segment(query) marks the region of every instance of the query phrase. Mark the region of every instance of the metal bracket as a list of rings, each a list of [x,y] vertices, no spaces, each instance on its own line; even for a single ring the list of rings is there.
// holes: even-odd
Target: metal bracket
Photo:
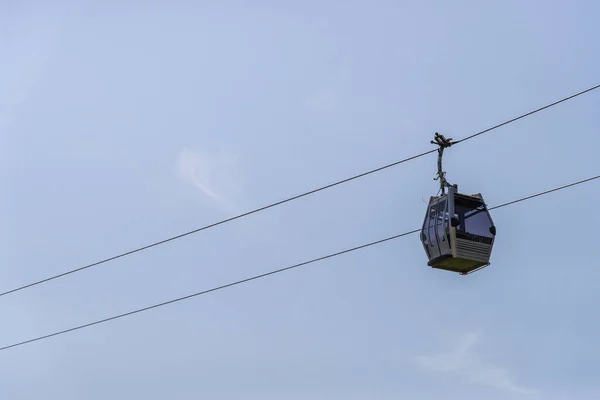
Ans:
[[[469,275],[480,270],[485,268],[491,264],[489,263],[486,264],[481,266],[471,271],[465,273],[463,272],[459,274],[461,275]]]
[[[436,132],[434,138],[431,142],[432,144],[436,144],[439,146],[438,151],[438,172],[437,177],[433,180],[440,180],[440,185],[443,196],[447,187],[453,186],[448,183],[445,177],[445,173],[442,168],[442,161],[443,153],[444,149],[452,145],[452,138],[446,138],[442,135]]]

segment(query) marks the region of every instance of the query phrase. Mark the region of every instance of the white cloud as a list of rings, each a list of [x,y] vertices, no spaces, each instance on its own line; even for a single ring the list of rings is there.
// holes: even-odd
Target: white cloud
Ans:
[[[459,347],[453,351],[430,356],[425,356],[417,357],[416,361],[423,368],[432,372],[454,374],[462,377],[470,382],[494,387],[496,388],[524,394],[533,394],[538,392],[535,390],[523,387],[515,383],[511,377],[509,371],[505,369],[482,360],[479,356],[472,351],[472,347],[478,339],[478,335],[474,334],[468,334],[463,340]]]
[[[239,175],[239,171],[237,158],[229,154],[209,154],[198,152],[185,148],[178,154],[178,174],[181,179],[197,188],[207,197],[223,206],[232,207],[234,200],[239,200],[242,190],[242,181]]]

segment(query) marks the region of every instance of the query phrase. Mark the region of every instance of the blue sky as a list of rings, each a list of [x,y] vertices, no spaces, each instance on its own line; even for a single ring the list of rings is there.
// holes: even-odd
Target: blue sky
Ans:
[[[0,1],[0,182],[4,189],[0,202],[0,291],[9,289],[156,241],[433,148],[429,142],[436,131],[457,139],[599,83],[597,2],[484,2],[234,1],[207,2],[15,1]],[[430,269],[417,235],[131,317],[0,353],[0,396],[4,399],[289,399],[595,399],[600,396],[597,303],[600,298],[600,273],[594,253],[598,212],[584,212],[600,191],[597,181],[492,212],[498,235],[490,267],[467,277]],[[418,228],[425,213],[424,200],[436,192],[434,154],[380,173],[72,276],[0,298],[0,347]],[[444,160],[448,180],[466,192],[481,192],[490,206],[598,174],[599,93],[594,92],[449,149]]]

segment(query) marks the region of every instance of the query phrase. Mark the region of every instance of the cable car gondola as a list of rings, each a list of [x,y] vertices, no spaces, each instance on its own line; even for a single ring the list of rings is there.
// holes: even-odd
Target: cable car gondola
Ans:
[[[428,258],[428,266],[435,268],[455,272],[465,275],[471,273],[488,266],[496,233],[496,229],[481,193],[469,195],[458,193],[457,185],[450,185],[445,178],[445,174],[442,170],[442,157],[444,148],[452,146],[451,139],[447,139],[442,135],[436,133],[433,143],[439,145],[438,154],[438,177],[441,188],[441,195],[430,197],[421,233],[421,240]]]

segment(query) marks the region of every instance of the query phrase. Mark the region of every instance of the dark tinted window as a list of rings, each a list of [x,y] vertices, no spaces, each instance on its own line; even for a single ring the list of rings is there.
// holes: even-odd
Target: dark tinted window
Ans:
[[[490,217],[484,205],[481,201],[462,198],[457,196],[455,199],[455,216],[459,218],[460,224],[457,228],[468,233],[491,238],[493,237],[490,231],[492,224]]]

